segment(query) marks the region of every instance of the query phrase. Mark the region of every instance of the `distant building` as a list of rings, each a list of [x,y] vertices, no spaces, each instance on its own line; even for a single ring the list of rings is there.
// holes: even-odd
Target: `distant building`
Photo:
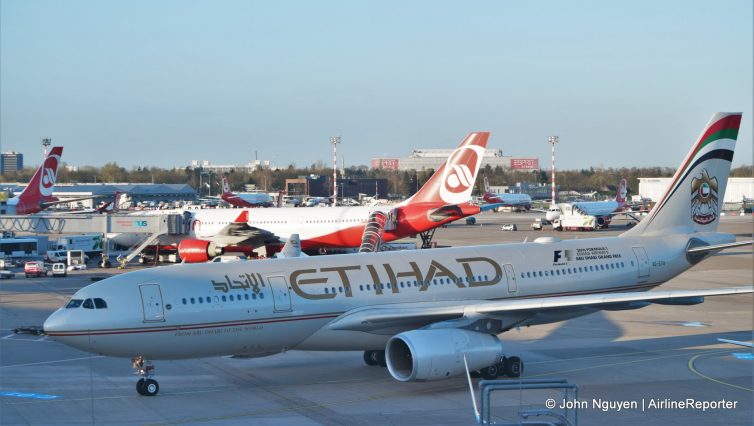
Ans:
[[[725,194],[723,200],[724,203],[740,203],[745,199],[750,200],[754,198],[754,178],[748,177],[730,177],[728,181]],[[639,194],[644,198],[657,202],[664,194],[671,181],[671,177],[663,178],[639,178]]]
[[[332,180],[332,176],[325,176],[311,175],[292,179],[286,179],[285,186],[285,191],[287,195],[292,196],[329,197],[333,195]],[[365,194],[368,196],[378,195],[380,197],[386,197],[388,193],[388,183],[387,179],[362,178],[342,178],[338,177],[338,197],[358,198],[359,194]]]
[[[23,169],[23,154],[15,151],[0,153],[0,174],[5,173],[17,172]]]
[[[56,184],[52,195],[63,201],[70,199],[100,195],[105,196],[112,195],[118,192],[128,195],[134,204],[141,202],[145,203],[154,202],[192,201],[197,198],[197,194],[193,187],[187,184],[157,184],[143,183],[133,184],[129,183],[97,184],[92,183],[88,184]],[[90,208],[102,201],[110,201],[107,197],[94,200],[87,200],[79,201],[82,207]],[[25,185],[19,184],[3,184],[3,189],[7,188],[17,194],[24,190]],[[75,202],[67,207],[76,208],[79,202]]]
[[[436,170],[445,163],[449,156],[453,153],[454,149],[414,149],[408,157],[398,158],[373,158],[371,162],[371,167],[377,169],[402,170],[416,170],[420,171],[430,169]],[[481,167],[489,166],[493,168],[500,167],[508,169],[525,170],[539,170],[538,157],[514,158],[510,156],[504,156],[502,150],[498,149],[486,149],[482,162]]]
[[[233,171],[241,171],[247,173],[251,173],[260,168],[268,168],[274,170],[276,170],[280,168],[271,164],[270,160],[255,160],[243,165],[220,165],[212,164],[207,160],[192,160],[191,165],[188,167],[193,170],[198,169],[205,171],[210,171],[214,173],[227,173]]]

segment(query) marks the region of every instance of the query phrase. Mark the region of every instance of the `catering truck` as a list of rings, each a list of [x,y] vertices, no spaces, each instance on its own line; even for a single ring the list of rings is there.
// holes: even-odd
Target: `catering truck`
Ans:
[[[103,238],[102,234],[86,234],[82,235],[75,235],[61,236],[57,241],[55,247],[55,251],[61,251],[80,250],[90,256],[97,254],[101,254],[103,249]]]

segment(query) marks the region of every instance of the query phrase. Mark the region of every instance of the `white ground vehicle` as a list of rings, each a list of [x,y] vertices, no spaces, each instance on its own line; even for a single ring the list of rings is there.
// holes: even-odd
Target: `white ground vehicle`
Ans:
[[[52,276],[55,277],[63,277],[67,276],[66,264],[61,262],[58,262],[53,264],[51,269],[52,271]]]
[[[501,230],[506,231],[517,231],[517,227],[516,224],[504,224],[501,226]]]

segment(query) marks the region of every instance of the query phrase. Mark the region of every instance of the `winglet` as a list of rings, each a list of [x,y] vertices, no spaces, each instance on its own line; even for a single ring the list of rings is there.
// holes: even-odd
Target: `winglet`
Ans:
[[[276,258],[285,258],[300,257],[307,255],[301,251],[301,244],[299,234],[292,234],[287,241],[280,252],[275,255]]]
[[[248,210],[243,210],[239,216],[234,220],[234,223],[248,223],[249,219],[249,214]]]

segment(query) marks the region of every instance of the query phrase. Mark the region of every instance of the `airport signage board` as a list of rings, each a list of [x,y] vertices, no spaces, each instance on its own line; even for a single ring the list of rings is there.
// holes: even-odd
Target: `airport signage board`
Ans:
[[[511,158],[511,169],[518,170],[535,170],[539,169],[538,158]]]
[[[398,170],[400,161],[399,159],[391,158],[376,158],[372,159],[371,166],[375,169],[379,169]]]

